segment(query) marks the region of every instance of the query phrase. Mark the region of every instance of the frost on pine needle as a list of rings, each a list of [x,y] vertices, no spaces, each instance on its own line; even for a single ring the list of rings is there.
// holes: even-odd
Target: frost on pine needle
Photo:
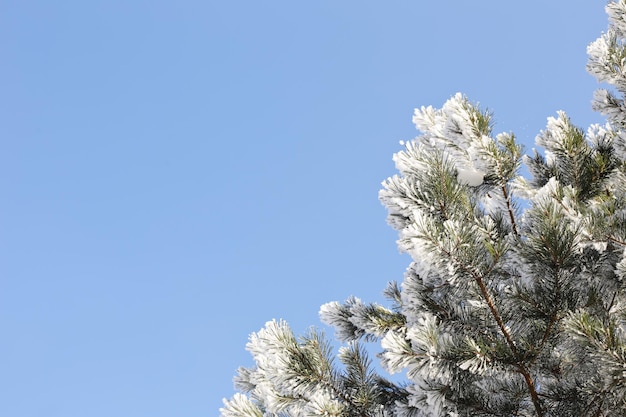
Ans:
[[[319,314],[322,322],[335,328],[335,335],[339,340],[347,342],[357,340],[363,337],[369,340],[375,340],[383,336],[389,329],[400,327],[405,324],[403,316],[377,304],[365,304],[359,299],[355,297],[351,297],[343,304],[336,302],[327,303],[321,306]]]
[[[236,393],[231,400],[224,400],[224,407],[220,409],[221,415],[224,417],[264,417],[263,411],[256,406],[248,397],[240,393]]]
[[[319,313],[321,320],[334,328],[336,338],[344,344],[336,355],[322,335],[314,331],[298,339],[284,321],[273,321],[251,336],[247,347],[254,359],[255,367],[240,368],[234,384],[241,393],[223,403],[222,417],[355,416],[405,417],[482,416],[626,416],[626,103],[626,0],[608,3],[609,30],[588,47],[588,71],[611,88],[596,91],[592,106],[608,120],[581,130],[562,110],[547,119],[546,127],[536,137],[537,150],[525,156],[513,132],[494,134],[493,116],[459,92],[439,107],[425,106],[415,110],[412,121],[420,132],[414,139],[400,142],[401,148],[393,157],[398,173],[384,181],[378,198],[388,211],[387,223],[398,232],[397,248],[412,258],[401,283],[390,283],[385,292],[390,304],[366,303],[356,297],[324,304]],[[379,342],[376,360],[370,360],[362,342]],[[375,371],[379,368],[405,380],[393,383]],[[530,176],[519,174],[524,164]]]
[[[608,3],[606,7],[606,11],[608,15],[611,26],[616,33],[620,38],[626,38],[626,2],[619,0],[621,1],[612,2]]]

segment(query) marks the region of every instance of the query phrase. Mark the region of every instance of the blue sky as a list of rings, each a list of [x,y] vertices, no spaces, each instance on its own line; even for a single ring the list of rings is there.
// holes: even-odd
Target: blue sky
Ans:
[[[77,1],[7,0],[0,7],[0,189],[3,198],[0,207],[0,415],[15,417],[217,416],[222,398],[233,395],[232,378],[238,365],[252,365],[244,346],[249,335],[273,318],[285,318],[299,334],[318,322],[319,305],[355,295],[367,301],[385,302],[381,294],[388,280],[401,280],[409,259],[397,253],[395,232],[385,224],[385,211],[376,198],[381,181],[395,172],[390,156],[417,133],[410,121],[414,107],[441,104],[459,90],[495,113],[496,131],[513,131],[530,151],[535,136],[557,110],[565,110],[579,127],[604,120],[589,109],[596,81],[585,72],[586,45],[607,28],[603,2],[561,0],[513,2],[495,1],[288,1],[106,0]]]

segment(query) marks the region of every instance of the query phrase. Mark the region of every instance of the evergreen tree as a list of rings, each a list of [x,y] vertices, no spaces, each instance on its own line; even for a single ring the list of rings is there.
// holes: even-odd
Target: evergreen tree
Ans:
[[[385,293],[392,307],[364,303],[356,298],[322,305],[320,319],[335,328],[337,338],[345,343],[337,355],[338,365],[326,340],[316,331],[297,339],[286,323],[273,321],[251,336],[247,347],[257,363],[254,368],[240,368],[235,381],[239,392],[220,409],[223,417],[260,416],[626,416],[626,102],[626,0],[608,3],[609,30],[588,47],[588,71],[612,89],[596,91],[592,107],[607,117],[607,125],[592,125],[586,132],[575,126],[562,111],[550,119],[535,141],[545,151],[522,157],[522,149],[510,132],[494,135],[491,115],[458,93],[438,109],[426,106],[416,110],[413,120],[422,134],[393,156],[400,174],[385,180],[379,198],[389,211],[388,223],[399,231],[398,247],[413,258],[401,285],[390,283]],[[380,366],[390,373],[406,372],[407,383],[397,385],[380,376],[372,367],[362,342],[380,341]],[[527,180],[517,173],[524,162],[533,178]]]

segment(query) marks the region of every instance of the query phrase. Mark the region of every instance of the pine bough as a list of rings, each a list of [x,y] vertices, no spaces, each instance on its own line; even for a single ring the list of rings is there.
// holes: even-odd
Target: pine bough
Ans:
[[[379,198],[389,210],[389,224],[399,231],[398,247],[413,258],[401,285],[390,283],[385,293],[392,307],[363,303],[356,298],[321,306],[320,319],[335,328],[337,338],[345,343],[337,355],[338,366],[327,341],[316,331],[297,339],[286,323],[273,321],[251,337],[247,346],[257,366],[239,369],[235,382],[239,393],[224,402],[221,417],[302,416],[626,416],[626,102],[626,0],[621,0],[607,5],[610,29],[588,47],[588,71],[612,89],[596,91],[592,107],[608,118],[605,126],[593,125],[584,133],[561,111],[535,139],[544,152],[525,157],[513,134],[493,134],[491,115],[458,93],[438,109],[426,106],[416,110],[413,121],[422,134],[393,156],[400,174],[385,180]],[[362,345],[363,341],[380,341],[383,350],[379,355],[382,368],[391,373],[406,372],[407,383],[392,383],[375,372]],[[522,162],[528,167],[532,180],[517,175]]]

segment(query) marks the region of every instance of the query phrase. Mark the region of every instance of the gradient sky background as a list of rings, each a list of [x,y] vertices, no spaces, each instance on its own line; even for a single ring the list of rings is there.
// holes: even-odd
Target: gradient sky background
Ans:
[[[604,120],[589,108],[596,81],[585,72],[586,46],[608,27],[603,1],[391,1],[317,0],[313,1],[7,0],[0,5],[0,287],[0,415],[13,417],[218,416],[223,397],[233,395],[232,378],[238,365],[252,365],[245,346],[249,334],[273,318],[285,318],[299,334],[318,322],[319,305],[355,294],[366,301],[385,302],[381,293],[389,280],[400,280],[409,260],[395,249],[396,233],[385,224],[386,212],[376,199],[381,180],[396,173],[390,157],[401,148],[398,142],[418,135],[411,123],[413,108],[431,104],[438,108],[458,90],[495,112],[496,131],[514,131],[530,151],[536,134],[559,109],[565,110],[579,127]]]

